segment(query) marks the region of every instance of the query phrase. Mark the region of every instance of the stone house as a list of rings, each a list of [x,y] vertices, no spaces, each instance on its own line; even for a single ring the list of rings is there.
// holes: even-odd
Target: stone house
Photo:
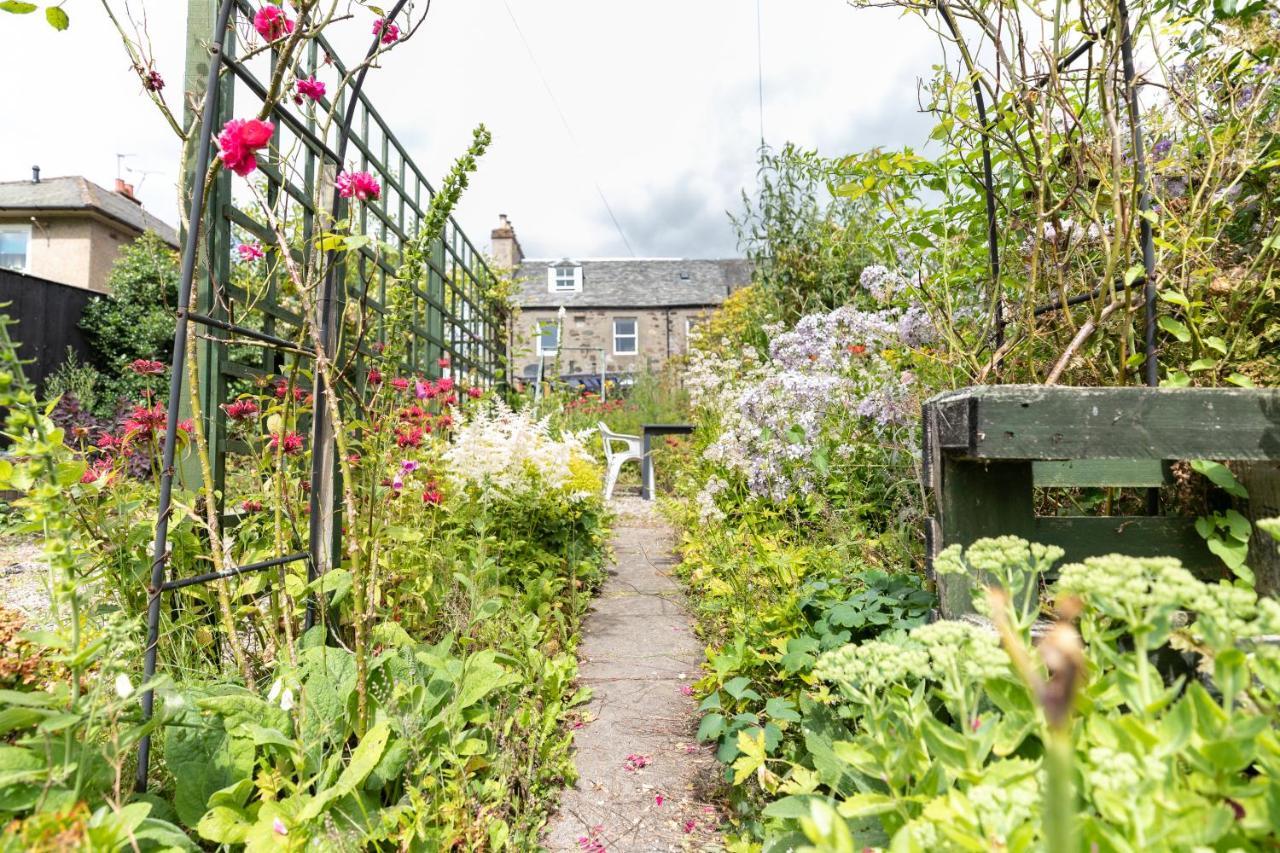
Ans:
[[[509,219],[504,215],[491,235],[494,266],[512,271],[516,278],[519,312],[509,344],[514,372],[526,378],[537,377],[540,362],[547,373],[558,355],[561,374],[629,373],[660,368],[669,357],[686,353],[690,330],[717,308],[731,292],[751,282],[751,263],[744,259],[609,258],[526,259]]]
[[[148,230],[156,232],[170,246],[178,248],[177,231],[143,209],[131,186],[118,179],[114,193],[80,176],[41,178],[36,166],[29,181],[0,182],[0,267],[51,281],[93,291],[106,292],[108,276],[120,249]]]

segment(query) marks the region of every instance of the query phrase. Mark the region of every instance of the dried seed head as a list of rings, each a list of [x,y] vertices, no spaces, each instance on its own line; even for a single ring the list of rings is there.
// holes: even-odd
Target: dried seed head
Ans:
[[[1063,729],[1068,723],[1075,694],[1084,672],[1085,665],[1081,640],[1075,629],[1068,621],[1058,621],[1039,643],[1040,655],[1049,673],[1049,678],[1040,689],[1040,699],[1047,721],[1052,728]]]

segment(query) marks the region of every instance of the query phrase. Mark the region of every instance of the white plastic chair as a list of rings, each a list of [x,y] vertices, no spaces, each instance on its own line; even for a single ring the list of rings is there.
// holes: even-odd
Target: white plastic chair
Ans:
[[[607,471],[604,494],[606,500],[610,499],[622,466],[626,462],[634,460],[640,464],[643,473],[643,454],[641,437],[637,436],[615,433],[608,429],[604,422],[599,422],[598,426],[600,431],[606,459]],[[616,442],[625,442],[627,446],[626,451],[615,451],[612,446]]]

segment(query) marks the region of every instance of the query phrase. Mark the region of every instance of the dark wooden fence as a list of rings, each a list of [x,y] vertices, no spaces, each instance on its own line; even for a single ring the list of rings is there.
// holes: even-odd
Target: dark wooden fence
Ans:
[[[78,325],[85,307],[96,294],[91,291],[0,268],[0,310],[19,322],[10,332],[19,345],[19,356],[29,363],[25,367],[26,377],[42,391],[46,380],[64,362],[68,345],[87,361],[89,357],[89,346]]]

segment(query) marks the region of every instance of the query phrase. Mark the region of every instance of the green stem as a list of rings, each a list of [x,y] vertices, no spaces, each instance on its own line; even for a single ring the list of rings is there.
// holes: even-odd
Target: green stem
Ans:
[[[1073,750],[1069,729],[1049,729],[1044,758],[1046,773],[1046,783],[1043,803],[1044,839],[1046,853],[1073,853],[1076,849],[1074,834],[1075,800],[1073,780]]]

